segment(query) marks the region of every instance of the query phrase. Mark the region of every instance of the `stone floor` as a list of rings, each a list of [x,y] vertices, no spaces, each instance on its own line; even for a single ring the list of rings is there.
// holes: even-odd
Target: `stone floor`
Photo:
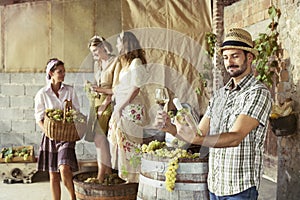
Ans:
[[[25,184],[23,183],[10,184],[0,183],[0,200],[18,200],[22,199],[27,200],[51,200],[51,196],[49,186],[49,182],[47,174],[37,173],[32,179],[32,183]],[[259,192],[259,200],[276,200],[276,190],[277,184],[265,178],[263,178]],[[62,200],[69,200],[68,195],[66,190],[62,185]]]
[[[270,180],[266,178],[263,178],[261,184],[259,191],[259,196],[258,200],[276,200],[277,184],[277,183]]]

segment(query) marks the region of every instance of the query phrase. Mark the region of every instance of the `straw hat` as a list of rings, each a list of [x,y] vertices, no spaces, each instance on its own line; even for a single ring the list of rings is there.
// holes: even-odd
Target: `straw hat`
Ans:
[[[238,28],[233,28],[229,30],[229,31],[226,35],[222,45],[218,50],[218,52],[221,56],[222,55],[222,51],[226,49],[239,49],[247,51],[251,53],[256,57],[258,55],[258,51],[255,49],[254,48],[254,43],[250,34],[250,33],[245,30]]]

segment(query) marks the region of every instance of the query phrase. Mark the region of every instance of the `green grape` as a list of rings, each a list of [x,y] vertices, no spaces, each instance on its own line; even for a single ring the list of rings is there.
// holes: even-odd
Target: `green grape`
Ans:
[[[151,141],[147,146],[146,144],[142,145],[142,150],[145,154],[146,153],[157,150],[158,149],[162,148],[167,145],[166,144],[165,142],[160,142],[156,140],[153,140],[155,141]]]
[[[168,164],[168,168],[166,173],[165,174],[166,180],[165,180],[167,192],[168,191],[170,192],[174,190],[175,186],[177,172],[178,166],[179,168],[178,162],[178,158],[173,158],[172,160],[171,158]]]
[[[57,121],[61,121],[62,120],[62,116],[58,114],[56,114],[52,117]]]
[[[23,160],[26,161],[28,160],[28,156],[30,155],[26,154],[23,156]]]
[[[66,121],[70,123],[73,122],[73,118],[69,116],[67,118],[66,116]]]
[[[47,113],[49,113],[54,111],[54,109],[51,109],[49,108],[44,111]]]
[[[147,151],[147,145],[145,144],[144,143],[141,147],[143,153],[146,153]]]
[[[176,115],[176,117],[175,115],[177,121],[181,124],[184,125],[188,125],[188,124],[185,119],[185,115],[190,114],[189,110],[185,108],[184,108],[180,110],[179,110]]]
[[[85,116],[79,112],[73,109],[71,109],[66,112],[66,121],[70,123],[74,122],[85,123]],[[58,121],[62,121],[63,119],[63,115],[64,111],[60,109],[46,109],[45,111],[47,116],[51,119]]]
[[[197,153],[193,154],[188,152],[187,150],[182,148],[185,145],[177,145],[176,148],[169,148],[167,147],[165,142],[160,142],[155,140],[155,141],[150,142],[148,145],[144,144],[141,147],[141,151],[142,153],[151,155],[162,158],[166,158],[169,159],[167,170],[165,173],[165,178],[166,190],[170,192],[174,190],[175,186],[177,171],[179,167],[179,160],[182,158],[194,159],[198,157],[201,154]],[[177,144],[181,141],[177,140]]]

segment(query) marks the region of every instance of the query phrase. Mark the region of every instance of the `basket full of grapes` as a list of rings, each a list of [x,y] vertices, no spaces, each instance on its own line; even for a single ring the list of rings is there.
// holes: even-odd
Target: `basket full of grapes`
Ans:
[[[64,105],[64,110],[58,109],[46,109],[45,111],[44,126],[45,131],[45,135],[51,139],[58,141],[66,141],[71,142],[80,140],[84,134],[86,130],[86,116],[72,108],[72,102],[69,100],[65,100]]]

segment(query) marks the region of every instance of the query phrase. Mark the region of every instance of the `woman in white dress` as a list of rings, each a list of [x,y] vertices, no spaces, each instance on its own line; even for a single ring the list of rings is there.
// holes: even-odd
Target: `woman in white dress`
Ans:
[[[113,90],[115,101],[114,111],[110,120],[110,126],[108,134],[108,138],[110,142],[112,159],[112,167],[118,169],[119,177],[129,182],[138,182],[139,178],[140,166],[139,158],[136,157],[135,150],[140,147],[143,141],[143,126],[147,125],[149,122],[147,115],[147,109],[145,108],[145,104],[147,96],[143,93],[141,89],[146,83],[148,79],[148,73],[146,69],[146,64],[145,53],[135,35],[130,32],[122,32],[117,39],[117,48],[120,54],[119,58],[122,66],[119,76],[119,84],[114,87]]]

